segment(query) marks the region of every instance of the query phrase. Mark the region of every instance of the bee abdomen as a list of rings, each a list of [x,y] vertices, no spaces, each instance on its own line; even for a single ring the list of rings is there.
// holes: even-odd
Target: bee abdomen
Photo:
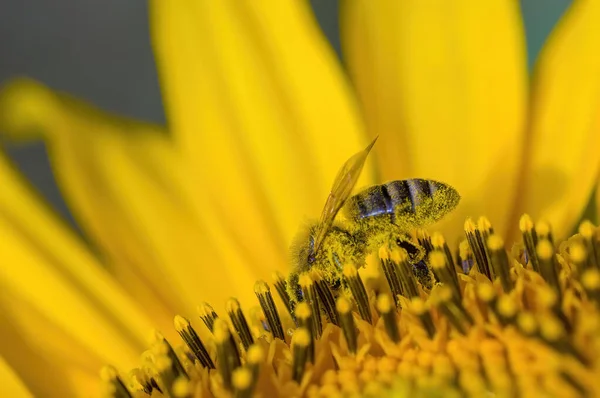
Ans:
[[[418,179],[409,179],[392,181],[385,184],[369,187],[350,198],[346,205],[348,213],[356,220],[388,214],[394,214],[400,206],[408,213],[415,213],[416,210],[425,200],[433,198],[435,192],[442,188],[449,188],[446,184],[432,180]]]

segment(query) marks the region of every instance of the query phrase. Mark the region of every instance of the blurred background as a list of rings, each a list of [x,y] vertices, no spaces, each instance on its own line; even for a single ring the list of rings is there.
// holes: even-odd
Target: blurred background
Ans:
[[[147,3],[143,0],[3,0],[0,9],[0,84],[13,77],[23,75],[35,78],[55,89],[68,92],[112,112],[161,124],[165,121],[148,32]],[[55,184],[43,144],[8,147],[9,154],[21,170],[63,216],[71,218]],[[527,36],[529,64],[531,68],[546,37],[569,4],[569,0],[520,0]],[[335,50],[339,53],[338,20],[338,2],[334,0],[311,0],[316,17]]]

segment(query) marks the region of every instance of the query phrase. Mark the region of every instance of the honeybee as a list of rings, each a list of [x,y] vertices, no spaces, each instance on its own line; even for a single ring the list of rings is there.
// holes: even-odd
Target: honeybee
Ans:
[[[439,220],[456,207],[460,199],[458,192],[447,184],[433,180],[421,179],[398,180],[366,188],[354,195],[350,196],[360,175],[366,160],[377,139],[376,137],[365,149],[355,154],[346,161],[339,170],[327,199],[319,220],[308,224],[298,232],[290,247],[292,270],[288,282],[290,297],[300,300],[302,296],[297,282],[299,274],[314,268],[319,270],[332,287],[339,288],[341,279],[340,274],[344,264],[353,263],[359,268],[365,264],[366,256],[383,245],[397,245],[406,250],[412,263],[416,264],[423,259],[424,249],[410,239],[409,232],[416,228],[427,226]],[[336,216],[341,212],[344,217],[338,220]]]

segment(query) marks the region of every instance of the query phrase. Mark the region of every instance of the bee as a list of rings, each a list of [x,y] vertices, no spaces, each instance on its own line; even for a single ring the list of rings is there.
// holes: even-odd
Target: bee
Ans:
[[[320,270],[325,280],[336,290],[341,284],[341,272],[344,265],[351,263],[359,268],[365,265],[366,256],[384,245],[397,245],[406,250],[412,264],[416,264],[423,259],[424,249],[410,239],[409,231],[435,223],[454,209],[460,200],[460,196],[456,190],[445,183],[426,179],[416,179],[398,180],[366,188],[351,197],[352,192],[359,178],[365,162],[377,139],[376,137],[365,149],[355,154],[346,161],[338,172],[324,206],[319,220],[308,224],[298,232],[291,245],[290,249],[292,268],[288,281],[288,292],[293,299],[302,300],[302,293],[298,286],[298,275],[314,268]],[[339,212],[344,216],[340,219],[336,218]]]

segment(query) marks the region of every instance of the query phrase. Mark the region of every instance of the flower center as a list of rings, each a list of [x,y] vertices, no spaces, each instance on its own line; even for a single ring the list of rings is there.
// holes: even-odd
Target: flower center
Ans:
[[[203,396],[228,397],[249,397],[256,393],[265,396],[332,396],[349,395],[380,396],[393,392],[395,396],[466,395],[478,396],[492,392],[502,396],[576,396],[600,394],[596,378],[600,373],[600,318],[598,308],[600,297],[600,231],[588,222],[582,223],[578,234],[556,245],[548,223],[534,224],[526,214],[519,223],[523,239],[508,251],[486,218],[465,223],[466,239],[460,244],[455,257],[441,235],[416,231],[414,240],[427,255],[415,265],[404,249],[394,244],[384,245],[377,254],[377,261],[360,272],[353,264],[346,264],[340,272],[338,286],[331,286],[318,270],[312,269],[297,277],[302,301],[290,297],[284,276],[274,274],[275,298],[266,282],[258,281],[254,288],[260,307],[244,313],[238,301],[232,298],[227,304],[227,317],[220,317],[206,302],[197,308],[205,327],[208,337],[203,339],[189,321],[181,316],[175,316],[175,327],[185,344],[174,347],[157,333],[151,348],[143,354],[141,366],[124,376],[108,366],[102,373],[108,392],[116,397],[129,397],[138,391],[154,396],[190,397]]]

